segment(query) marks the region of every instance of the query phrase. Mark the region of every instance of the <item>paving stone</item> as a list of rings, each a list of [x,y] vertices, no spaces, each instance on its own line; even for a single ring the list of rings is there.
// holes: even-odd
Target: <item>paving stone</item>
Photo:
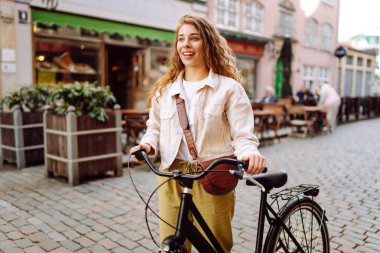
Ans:
[[[24,239],[15,240],[15,242],[19,248],[25,249],[26,248],[33,246],[33,245],[32,241],[27,238],[22,238]]]
[[[126,248],[131,250],[132,249],[133,249],[139,246],[139,244],[129,239],[125,238],[122,239],[118,241],[117,242],[117,243]]]
[[[77,243],[70,240],[66,240],[59,243],[61,244],[67,249],[73,252],[80,249],[81,247],[82,246]]]
[[[46,252],[39,247],[34,245],[34,246],[24,249],[25,251],[25,253],[42,253]]]
[[[13,231],[9,233],[8,232],[7,236],[9,239],[14,240],[20,239],[24,237],[25,236],[21,233],[17,231]]]
[[[51,251],[59,247],[59,244],[55,242],[56,241],[50,239],[46,239],[46,240],[41,241],[39,244],[40,247],[48,251]]]
[[[63,247],[61,247],[56,249],[50,252],[54,253],[71,253],[73,252]]]
[[[70,229],[63,232],[63,233],[67,238],[71,240],[77,238],[79,238],[81,235],[77,232],[74,230]]]
[[[74,239],[74,241],[81,245],[83,247],[87,248],[92,245],[94,244],[94,242],[86,237],[82,236],[81,237]]]
[[[100,245],[94,245],[90,247],[89,250],[93,253],[108,253],[109,251]]]
[[[113,231],[110,231],[103,234],[103,235],[110,239],[110,240],[114,241],[114,242],[122,239],[123,237],[122,235]]]
[[[105,248],[109,250],[110,250],[118,246],[118,245],[111,240],[107,238],[105,238],[97,242],[98,244],[103,246]]]

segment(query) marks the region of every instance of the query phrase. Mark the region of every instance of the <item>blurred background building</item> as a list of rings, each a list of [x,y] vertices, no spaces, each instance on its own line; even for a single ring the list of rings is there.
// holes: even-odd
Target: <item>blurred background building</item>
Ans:
[[[146,108],[146,93],[154,83],[166,70],[165,66],[178,19],[185,14],[190,13],[205,17],[215,24],[236,54],[244,79],[243,84],[251,100],[260,100],[264,95],[265,86],[283,85],[287,81],[289,86],[286,95],[294,95],[303,83],[312,90],[317,79],[326,80],[342,92],[346,89],[340,84],[343,80],[338,72],[338,58],[333,54],[338,46],[339,0],[279,0],[273,1],[255,0],[82,0],[0,0],[0,43],[1,53],[0,91],[2,96],[24,85],[39,83],[52,84],[75,81],[96,81],[102,85],[110,85],[122,108]],[[351,88],[352,94],[356,94],[356,88]],[[367,64],[367,60],[363,58],[363,64]]]

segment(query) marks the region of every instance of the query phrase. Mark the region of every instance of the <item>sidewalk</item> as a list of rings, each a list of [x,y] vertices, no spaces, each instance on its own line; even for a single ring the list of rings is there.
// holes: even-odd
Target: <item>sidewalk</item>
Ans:
[[[109,176],[95,179],[74,187],[69,186],[65,180],[46,178],[43,165],[19,170],[7,166],[0,170],[0,252],[12,253],[21,252],[134,252],[138,253],[157,252],[157,248],[150,239],[145,223],[144,206],[132,186],[127,167],[124,169],[124,176],[119,178]],[[332,252],[361,252],[365,253],[380,252],[380,211],[379,207],[380,185],[380,161],[377,153],[380,149],[380,119],[376,119],[340,125],[334,133],[305,139],[283,138],[279,144],[263,146],[260,151],[268,158],[270,168],[287,169],[289,174],[288,187],[300,183],[315,183],[321,185],[321,192],[318,201],[326,210],[331,241]],[[233,225],[235,245],[232,252],[242,253],[254,251],[259,193],[254,187],[247,188],[241,181],[236,190],[237,200]],[[132,171],[133,178],[141,194],[147,199],[155,187],[155,176],[143,166],[136,166]],[[149,225],[156,239],[158,219],[149,213]],[[157,199],[153,196],[151,206],[157,208]]]

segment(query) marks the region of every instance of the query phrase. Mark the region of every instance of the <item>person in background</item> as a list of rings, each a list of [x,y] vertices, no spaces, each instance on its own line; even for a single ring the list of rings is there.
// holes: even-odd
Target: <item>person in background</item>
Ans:
[[[314,94],[304,85],[302,85],[300,89],[296,94],[296,95],[298,98],[297,103],[295,104],[304,105],[308,104],[309,101],[314,100]]]
[[[279,100],[278,99],[275,95],[274,92],[274,88],[271,86],[267,86],[265,90],[265,95],[262,100],[261,102],[266,103],[275,103]]]
[[[326,82],[322,81],[318,81],[317,84],[317,88],[316,90],[319,95],[318,107],[319,106],[321,106],[327,113],[327,121],[328,125],[327,126],[331,132],[335,129],[336,125],[336,121],[339,110],[341,99],[339,95],[336,91],[331,85]]]
[[[161,170],[170,171],[177,170],[184,172],[192,173],[197,170],[196,163],[232,155],[249,162],[247,173],[254,174],[262,172],[265,167],[266,160],[258,151],[258,138],[253,134],[254,122],[252,107],[245,91],[240,82],[241,77],[236,65],[236,59],[226,41],[212,24],[204,18],[191,15],[186,15],[181,18],[177,27],[173,43],[167,71],[156,83],[148,99],[151,106],[147,123],[147,130],[139,145],[132,148],[131,153],[143,148],[150,154],[154,154],[160,151],[161,159]],[[194,182],[192,192],[194,201],[202,215],[226,253],[230,252],[233,245],[232,228],[231,224],[234,211],[235,199],[234,190],[222,195],[210,194],[204,190],[199,180]],[[180,206],[180,201],[182,189],[176,180],[170,180],[161,186],[158,191],[159,214],[162,219],[175,227]],[[196,159],[190,154],[187,142],[180,124],[176,103],[177,95],[185,101],[189,127],[195,146],[198,154]],[[160,221],[160,237],[161,241],[168,236],[174,234],[175,229]],[[164,182],[166,178],[158,177],[158,184]],[[187,250],[191,253],[191,247],[187,241]],[[136,157],[132,156],[133,161],[137,162]],[[199,227],[195,221],[195,226]]]

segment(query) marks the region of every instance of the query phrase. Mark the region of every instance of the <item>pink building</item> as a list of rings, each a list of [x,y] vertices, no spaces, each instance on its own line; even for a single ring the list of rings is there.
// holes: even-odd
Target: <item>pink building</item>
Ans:
[[[276,80],[278,84],[280,71],[278,61],[283,43],[286,37],[290,37],[292,44],[292,54],[290,84],[294,95],[303,83],[313,91],[316,80],[320,79],[325,80],[334,85],[336,84],[338,59],[334,56],[334,52],[338,45],[337,37],[338,33],[339,7],[339,0],[283,0],[277,1],[255,0],[210,0],[208,4],[209,19],[215,24],[227,39],[238,58],[238,63],[245,78],[244,85],[251,99],[260,100],[264,95],[265,86],[275,86]]]

